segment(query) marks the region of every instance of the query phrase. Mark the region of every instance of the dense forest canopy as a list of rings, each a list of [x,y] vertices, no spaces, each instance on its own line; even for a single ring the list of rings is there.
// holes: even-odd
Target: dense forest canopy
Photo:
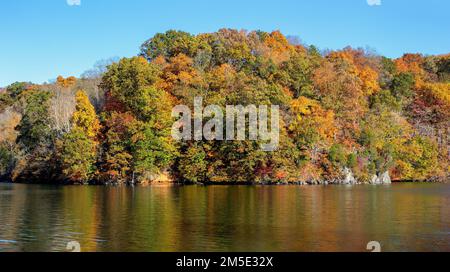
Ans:
[[[339,182],[349,173],[362,183],[387,174],[394,180],[447,180],[449,171],[448,133],[450,120],[450,55],[426,56],[419,54],[406,54],[397,59],[386,58],[361,49],[348,48],[322,53],[316,47],[290,42],[281,32],[245,31],[222,29],[217,32],[194,35],[178,30],[157,34],[142,45],[140,56],[116,60],[86,73],[81,77],[58,78],[55,83],[42,85],[19,82],[0,90],[0,174],[3,180],[18,182],[137,183],[166,180],[207,183],[214,182]],[[227,105],[279,105],[282,115],[279,148],[276,152],[263,152],[256,141],[174,141],[170,134],[172,123],[171,108],[179,104],[192,106],[195,96],[203,96],[204,104]]]

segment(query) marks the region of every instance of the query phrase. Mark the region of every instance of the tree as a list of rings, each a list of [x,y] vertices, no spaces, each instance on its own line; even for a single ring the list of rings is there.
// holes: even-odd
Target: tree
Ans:
[[[10,172],[12,171],[11,166],[12,157],[11,154],[7,148],[0,144],[0,179],[4,179],[5,177],[9,176]]]
[[[281,72],[280,76],[283,82],[293,93],[296,98],[300,96],[306,96],[312,98],[314,97],[312,77],[313,72],[315,67],[311,60],[304,55],[296,54],[287,61],[281,65]]]
[[[123,104],[126,108],[141,119],[145,119],[148,114],[147,109],[148,99],[151,98],[148,92],[148,88],[156,82],[159,72],[158,68],[153,65],[148,63],[143,57],[134,57],[130,59],[125,58],[111,65],[103,77],[101,86],[105,91],[110,92],[113,97],[119,102]]]
[[[330,110],[324,110],[320,105],[318,101],[312,100],[305,97],[301,97],[291,102],[291,110],[294,116],[289,128],[295,141],[299,146],[299,148],[304,148],[325,147],[333,141],[336,132],[334,116],[334,112]]]
[[[382,90],[377,93],[371,96],[370,96],[369,100],[370,108],[373,110],[377,110],[377,111],[385,109],[391,111],[393,111],[400,112],[401,108],[401,101],[398,101],[397,98],[392,95],[390,90]]]
[[[102,77],[103,75],[107,70],[110,65],[119,61],[119,57],[111,57],[113,58],[98,60],[100,61],[95,62],[93,68],[86,71],[81,75],[81,79],[97,79]]]
[[[448,54],[443,56],[442,56],[438,59],[437,64],[437,69],[438,67],[437,73],[438,77],[441,82],[450,82],[450,54]]]
[[[21,94],[25,91],[31,88],[31,83],[23,82],[16,82],[3,89],[3,90],[0,94],[0,112],[11,106],[16,102],[19,100]]]
[[[186,152],[180,157],[180,162],[178,168],[180,175],[185,181],[192,182],[203,182],[207,181],[207,163],[206,159],[207,155],[203,147],[200,145],[194,143],[193,145],[188,147]]]
[[[420,54],[404,54],[402,57],[395,60],[396,69],[401,73],[411,73],[418,79],[423,79],[424,73],[422,66],[424,62],[424,57]]]
[[[81,90],[76,93],[76,104],[75,111],[72,118],[72,128],[70,132],[64,135],[63,139],[58,143],[61,165],[64,176],[73,182],[80,183],[84,183],[90,181],[94,172],[98,145],[97,139],[100,127],[95,111],[86,94]]]
[[[160,70],[153,64],[141,58],[123,59],[116,64],[111,65],[103,78],[101,86],[110,93],[109,106],[113,100],[115,106],[108,109],[105,126],[106,130],[106,150],[104,159],[103,168],[109,178],[116,182],[139,181],[148,181],[165,169],[169,167],[175,152],[174,144],[170,136],[172,121],[171,113],[172,99],[168,93],[163,90],[157,89],[156,85]]]
[[[409,106],[408,114],[418,123],[425,124],[429,124],[436,128],[448,128],[448,120],[450,120],[450,83],[436,83],[434,84],[428,83],[423,85],[418,89],[413,102]]]
[[[162,56],[168,58],[173,57],[181,53],[192,57],[198,49],[198,43],[195,37],[190,34],[186,32],[180,31],[170,30],[165,33],[158,33],[152,38],[145,42],[141,47],[141,56],[142,56],[149,60],[152,60],[159,56]]]
[[[74,112],[76,103],[74,94],[70,88],[61,87],[61,86],[57,84],[52,86],[48,86],[46,89],[52,92],[52,97],[50,103],[50,107],[49,111],[52,121],[52,129],[56,132],[57,137],[61,137],[66,133],[70,132],[71,128],[71,119]]]
[[[62,140],[58,145],[63,176],[73,182],[82,184],[90,181],[95,170],[94,164],[96,160],[96,143],[87,137],[87,136],[82,130],[74,128],[71,132],[65,134]]]
[[[435,174],[438,169],[439,161],[439,151],[436,143],[428,138],[418,135],[406,141],[404,145],[397,146],[396,151],[396,158],[395,165],[392,171],[394,178],[400,180],[425,180],[431,178]]]
[[[76,94],[76,105],[74,114],[72,119],[73,129],[82,131],[89,139],[94,140],[97,138],[100,126],[98,118],[97,118],[95,110],[89,99],[84,91],[80,90]]]
[[[72,76],[65,78],[61,76],[58,76],[56,82],[56,84],[64,88],[69,88],[75,85],[77,80],[74,76]]]
[[[161,130],[156,129],[151,123],[146,123],[139,121],[135,121],[131,126],[130,131],[132,136],[131,137],[130,147],[133,158],[133,163],[132,167],[134,175],[139,181],[149,181],[156,175],[160,174],[163,170],[168,168],[174,158],[176,151],[173,141],[168,135],[168,133],[161,133]],[[167,128],[164,126],[163,130]]]
[[[0,113],[0,173],[0,178],[10,178],[11,173],[14,168],[17,156],[19,151],[16,144],[16,140],[19,132],[15,129],[21,120],[22,116],[11,107],[8,107],[5,111]]]
[[[18,98],[22,93],[24,91],[30,88],[32,84],[28,82],[15,82],[7,87],[6,89],[6,93],[10,95],[13,99]]]
[[[413,74],[409,73],[400,73],[396,75],[395,75],[392,81],[391,87],[392,93],[397,99],[399,101],[401,101],[405,99],[411,98],[413,94],[413,90],[415,82],[415,80]]]
[[[200,86],[204,85],[198,71],[194,68],[193,63],[194,63],[193,59],[184,54],[180,53],[180,54],[170,58],[168,62],[160,59],[156,59],[153,63],[161,68],[162,72],[161,79],[157,82],[156,86],[164,90],[177,96],[183,95],[182,91],[189,87],[193,87]]]
[[[336,121],[338,129],[337,137],[342,142],[349,146],[353,145],[360,132],[360,121],[368,110],[368,100],[363,91],[361,81],[358,75],[356,66],[352,63],[350,57],[343,53],[338,54],[332,53],[327,58],[313,74],[313,80],[317,95],[323,107],[328,110],[333,110],[336,116]]]
[[[368,159],[368,170],[370,175],[374,174],[378,175],[390,170],[391,170],[397,157],[397,148],[403,147],[410,137],[412,129],[410,124],[403,118],[396,113],[385,110],[375,111],[370,112],[363,122],[362,127],[362,132],[358,142],[364,147],[363,153]]]
[[[131,153],[130,140],[129,125],[133,123],[136,119],[129,112],[125,113],[111,112],[104,122],[102,134],[104,143],[103,146],[104,152],[101,161],[101,169],[102,175],[99,179],[103,182],[109,182],[122,183],[127,182],[132,173],[132,161],[133,157]]]
[[[17,142],[21,150],[21,154],[17,161],[16,166],[12,173],[12,180],[15,181],[21,180],[47,182],[52,179],[55,172],[55,166],[53,149],[55,134],[51,127],[52,120],[48,110],[50,106],[50,100],[52,96],[51,92],[34,89],[28,91],[23,95],[25,100],[25,106],[23,110],[23,116],[19,124],[16,128],[19,132]]]
[[[51,120],[48,109],[50,108],[50,100],[52,96],[51,92],[45,91],[33,90],[26,94],[26,104],[22,119],[18,126],[19,133],[18,142],[30,151],[40,144],[48,145],[53,142],[53,132],[51,129]]]

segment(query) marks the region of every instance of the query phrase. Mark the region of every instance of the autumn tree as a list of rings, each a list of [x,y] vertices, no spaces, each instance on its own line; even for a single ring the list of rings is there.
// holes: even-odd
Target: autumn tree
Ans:
[[[18,154],[19,151],[16,145],[16,141],[18,134],[17,130],[14,130],[20,121],[22,116],[11,107],[9,107],[4,111],[0,113],[0,173],[0,177],[4,178],[9,179],[12,171],[13,171]]]
[[[362,123],[362,132],[358,142],[363,146],[362,154],[368,158],[367,170],[369,175],[379,175],[390,170],[394,167],[397,156],[396,150],[404,145],[410,139],[412,131],[411,125],[402,117],[397,113],[396,113],[384,109],[380,110],[376,110],[369,113]]]
[[[274,32],[221,29],[215,32],[195,35],[186,32],[172,30],[154,35],[141,46],[140,56],[102,62],[79,78],[59,76],[55,82],[40,85],[18,82],[0,90],[0,176],[17,181],[57,181],[115,183],[135,183],[156,181],[162,176],[172,176],[183,182],[219,183],[232,182],[281,183],[305,181],[313,183],[339,182],[344,174],[353,174],[361,181],[371,181],[375,175],[388,174],[395,180],[415,179],[426,180],[448,178],[448,131],[450,115],[449,55],[429,56],[418,54],[406,54],[396,60],[381,56],[369,50],[348,47],[335,51],[320,51],[314,46],[308,47],[278,31]],[[203,97],[203,105],[218,105],[224,112],[227,105],[278,105],[280,111],[279,148],[271,153],[261,150],[262,140],[220,141],[206,139],[176,142],[171,138],[172,112],[173,105],[186,105],[193,109],[194,97]],[[203,124],[210,120],[211,116],[203,116]]]
[[[132,161],[133,157],[131,153],[130,140],[131,136],[129,132],[129,125],[135,122],[135,118],[129,113],[111,112],[106,118],[103,123],[103,129],[102,133],[103,141],[103,152],[100,164],[101,166],[101,174],[100,181],[105,182],[125,183],[132,174]]]
[[[158,89],[155,85],[157,78],[160,74],[160,70],[153,64],[149,63],[142,57],[127,59],[122,59],[119,63],[111,65],[103,78],[101,86],[106,90],[117,103],[118,108],[110,108],[105,120],[106,150],[104,157],[103,167],[109,176],[120,182],[129,181],[146,181],[151,180],[153,176],[158,174],[164,169],[170,166],[171,160],[175,152],[174,144],[170,136],[172,103],[170,95],[163,90]],[[123,122],[124,117],[128,120],[126,124],[117,124],[114,122]]]
[[[293,113],[293,119],[290,125],[289,129],[295,141],[299,146],[299,148],[305,148],[326,147],[332,143],[336,132],[334,116],[334,112],[330,110],[324,110],[320,105],[318,101],[312,100],[305,97],[301,97],[291,102],[291,110]]]
[[[73,182],[80,183],[84,183],[90,181],[94,172],[98,145],[97,139],[100,126],[96,115],[95,110],[84,91],[79,90],[76,94],[76,104],[75,111],[72,118],[72,126],[71,131],[63,136],[62,140],[58,143],[61,165],[64,176]]]
[[[359,122],[367,111],[368,105],[368,100],[364,93],[361,80],[358,76],[357,68],[348,56],[340,54],[332,54],[314,71],[313,78],[314,85],[318,98],[325,109],[334,110],[336,117],[336,122],[339,129],[337,135],[339,139],[348,145],[352,145],[358,137],[360,130],[360,126]]]
[[[65,78],[62,76],[58,76],[56,80],[56,84],[64,88],[68,88],[75,85],[77,80],[74,76],[72,76]]]
[[[433,175],[437,173],[439,164],[439,153],[437,143],[426,137],[417,135],[405,141],[403,145],[396,146],[395,163],[392,170],[393,178],[397,180],[425,180],[430,179]]]

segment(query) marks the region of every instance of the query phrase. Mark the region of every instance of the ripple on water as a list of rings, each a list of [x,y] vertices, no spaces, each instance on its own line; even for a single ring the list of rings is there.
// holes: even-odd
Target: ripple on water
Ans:
[[[14,240],[13,240],[0,240],[0,245],[3,244],[14,244],[18,242]]]

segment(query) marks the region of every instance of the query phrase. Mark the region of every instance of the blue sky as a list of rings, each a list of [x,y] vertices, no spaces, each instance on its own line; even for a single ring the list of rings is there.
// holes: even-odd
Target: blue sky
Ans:
[[[303,0],[253,1],[237,0],[218,1],[196,0],[182,1],[136,0],[1,0],[0,8],[0,87],[16,81],[29,81],[40,83],[53,79],[60,75],[67,76],[71,75],[78,76],[93,65],[98,60],[117,56],[121,57],[136,55],[139,51],[140,44],[156,33],[172,29],[184,30],[193,33],[212,32],[224,27],[251,30],[259,29],[267,31],[280,30],[285,34],[299,36],[304,43],[317,45],[320,49],[338,49],[350,45],[354,47],[371,47],[379,53],[391,57],[401,56],[405,52],[420,52],[426,54],[450,53],[450,1],[446,0]]]

